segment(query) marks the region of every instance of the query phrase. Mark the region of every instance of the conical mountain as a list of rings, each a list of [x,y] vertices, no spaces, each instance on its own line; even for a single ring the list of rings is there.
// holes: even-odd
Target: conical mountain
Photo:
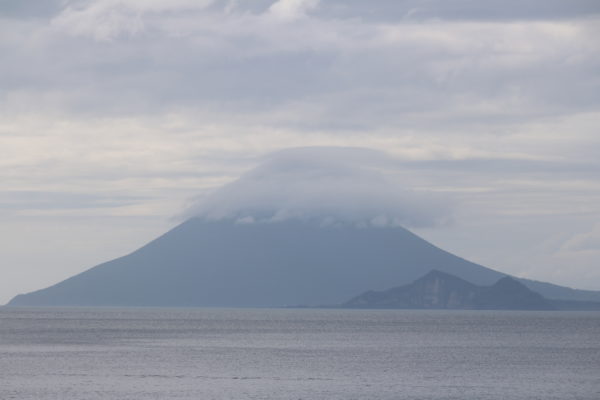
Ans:
[[[505,275],[465,260],[440,249],[401,227],[322,226],[317,223],[290,220],[276,223],[236,223],[231,220],[212,221],[198,218],[192,218],[131,254],[97,266],[45,289],[15,297],[9,304],[19,306],[212,306],[253,307],[338,304],[368,289],[381,290],[392,286],[410,283],[432,269],[447,272],[479,285],[491,285]],[[581,291],[531,281],[522,281],[547,297],[593,300],[600,297],[599,292]]]

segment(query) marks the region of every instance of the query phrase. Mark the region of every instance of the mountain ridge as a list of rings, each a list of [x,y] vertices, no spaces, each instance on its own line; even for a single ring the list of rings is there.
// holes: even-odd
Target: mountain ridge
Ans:
[[[539,294],[513,278],[506,276],[501,278],[492,285],[484,286],[479,286],[451,274],[436,270],[432,270],[422,277],[407,285],[396,287],[382,291],[369,291],[355,297],[344,303],[341,307],[348,308],[381,308],[404,309],[463,309],[486,310],[557,310],[556,306]]]

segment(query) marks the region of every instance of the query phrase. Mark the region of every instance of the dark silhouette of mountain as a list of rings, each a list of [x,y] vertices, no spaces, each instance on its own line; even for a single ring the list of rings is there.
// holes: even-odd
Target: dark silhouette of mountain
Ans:
[[[411,284],[382,291],[370,291],[360,295],[347,302],[342,306],[349,308],[383,308],[406,309],[471,309],[504,310],[554,310],[555,306],[538,293],[534,292],[518,281],[509,277],[503,277],[491,286],[478,286],[456,276],[439,271],[433,270]]]
[[[296,221],[242,224],[226,220],[214,221],[192,218],[129,255],[99,265],[50,287],[27,294],[16,296],[8,305],[29,306],[229,306],[273,306],[338,304],[368,288],[379,290],[389,287],[390,282],[402,284],[411,282],[433,268],[458,276],[479,285],[490,285],[505,275],[462,259],[436,247],[403,228],[384,228],[345,226],[321,226],[317,223]],[[522,281],[531,288],[544,294],[554,292],[551,297],[575,300],[600,300],[600,292],[581,291],[533,281]]]

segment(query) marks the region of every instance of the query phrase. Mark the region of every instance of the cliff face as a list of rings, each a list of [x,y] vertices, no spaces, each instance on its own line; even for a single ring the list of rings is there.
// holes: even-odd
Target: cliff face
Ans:
[[[411,284],[379,292],[370,291],[356,297],[345,303],[343,307],[354,308],[386,308],[409,309],[495,309],[518,310],[551,310],[556,308],[539,294],[530,290],[526,286],[511,278],[507,277],[502,278],[492,286],[478,286],[452,275],[439,271],[434,270]]]
[[[434,309],[441,308],[465,308],[465,304],[472,304],[479,287],[460,278],[434,269],[428,274],[409,285],[394,288],[384,291],[369,291],[345,303],[345,307],[370,308],[430,308]]]

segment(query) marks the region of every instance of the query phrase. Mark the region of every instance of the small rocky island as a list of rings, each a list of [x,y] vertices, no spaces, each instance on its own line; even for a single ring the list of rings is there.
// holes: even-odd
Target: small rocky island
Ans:
[[[491,286],[478,286],[456,276],[436,270],[432,270],[428,274],[408,285],[393,288],[383,291],[368,291],[342,304],[346,308],[408,309],[463,309],[486,310],[552,310],[556,309],[555,305],[538,293],[531,290],[525,285],[510,277],[503,277]]]

